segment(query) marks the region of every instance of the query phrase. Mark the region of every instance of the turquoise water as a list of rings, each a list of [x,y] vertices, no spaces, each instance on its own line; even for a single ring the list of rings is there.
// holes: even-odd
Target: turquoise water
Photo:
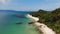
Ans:
[[[0,12],[0,34],[39,34],[37,33],[39,32],[35,31],[34,27],[35,28],[34,26],[27,24],[30,22],[32,22],[32,19],[25,17],[26,15],[27,14],[29,13],[25,13],[24,15],[24,13],[12,12]],[[20,17],[15,15],[21,15],[22,16],[23,15],[24,17]],[[21,22],[23,24],[15,24],[18,23]]]

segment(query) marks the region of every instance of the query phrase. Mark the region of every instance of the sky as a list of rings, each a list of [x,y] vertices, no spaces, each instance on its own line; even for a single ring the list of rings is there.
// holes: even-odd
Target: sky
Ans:
[[[47,10],[53,10],[60,7],[60,0],[0,0],[0,10],[12,10],[25,11],[36,11],[40,9]]]

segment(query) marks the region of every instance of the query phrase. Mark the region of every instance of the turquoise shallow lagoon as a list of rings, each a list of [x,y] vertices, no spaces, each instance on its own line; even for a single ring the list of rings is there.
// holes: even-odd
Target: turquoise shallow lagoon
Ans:
[[[25,17],[27,13],[28,15],[28,13],[21,12],[23,13],[19,12],[21,13],[18,12],[14,12],[10,11],[12,12],[7,12],[3,11],[3,13],[1,10],[0,15],[0,34],[38,34],[38,32],[36,31],[34,26],[27,24],[30,22],[32,22],[32,19]],[[23,24],[15,24],[18,23],[21,22]],[[22,15],[24,16],[22,17],[19,16],[19,15],[23,16]],[[16,16],[17,14],[18,16]]]

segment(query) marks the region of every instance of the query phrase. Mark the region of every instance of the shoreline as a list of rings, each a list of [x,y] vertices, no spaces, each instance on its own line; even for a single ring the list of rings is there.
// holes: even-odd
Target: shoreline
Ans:
[[[30,19],[31,17],[34,21],[35,20],[36,23],[39,19],[40,18],[34,17],[33,16],[29,14],[27,15]]]
[[[53,30],[48,27],[46,27],[48,26],[42,23],[36,22],[39,21],[39,18],[35,17],[31,16],[33,15],[28,14],[27,16],[35,20],[34,24],[33,25],[37,26],[37,27],[39,30],[40,31],[44,34],[56,34]]]

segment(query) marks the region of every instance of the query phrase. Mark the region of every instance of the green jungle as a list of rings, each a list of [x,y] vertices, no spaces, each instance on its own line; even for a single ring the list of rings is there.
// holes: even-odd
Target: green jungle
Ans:
[[[60,34],[60,8],[57,8],[57,9],[50,11],[43,10],[41,9],[35,12],[30,13],[32,16],[40,18],[39,19],[39,21],[38,22],[46,24],[46,25],[52,29],[58,34]]]

